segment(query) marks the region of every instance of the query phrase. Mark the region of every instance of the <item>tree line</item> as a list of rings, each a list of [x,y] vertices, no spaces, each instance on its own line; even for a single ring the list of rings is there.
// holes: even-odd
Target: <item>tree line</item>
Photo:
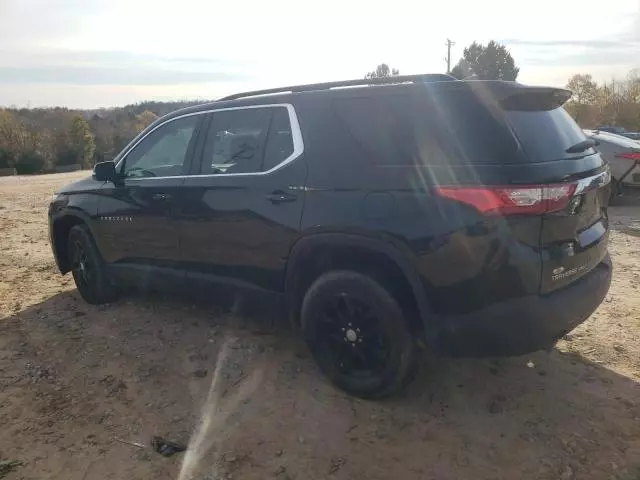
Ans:
[[[30,174],[53,171],[58,167],[78,164],[81,168],[89,168],[98,162],[112,159],[132,139],[149,124],[159,117],[173,110],[198,103],[199,102],[145,102],[120,108],[89,110],[76,110],[64,108],[48,108],[22,109],[10,108],[0,109],[0,168],[15,168],[19,174]]]
[[[566,110],[570,113],[582,128],[596,128],[600,126],[611,125],[620,126],[629,131],[640,132],[640,70],[635,69],[629,72],[625,79],[597,83],[590,74],[576,74],[571,77],[566,86],[573,94],[572,98],[565,106]]]

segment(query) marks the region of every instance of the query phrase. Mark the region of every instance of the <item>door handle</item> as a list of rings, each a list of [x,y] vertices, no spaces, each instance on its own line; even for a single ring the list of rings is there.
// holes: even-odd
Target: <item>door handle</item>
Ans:
[[[297,197],[295,195],[278,190],[266,195],[266,197],[273,205],[283,203],[292,202],[296,201]]]
[[[170,199],[171,197],[171,195],[164,193],[156,193],[151,196],[152,200],[157,201],[165,201]]]

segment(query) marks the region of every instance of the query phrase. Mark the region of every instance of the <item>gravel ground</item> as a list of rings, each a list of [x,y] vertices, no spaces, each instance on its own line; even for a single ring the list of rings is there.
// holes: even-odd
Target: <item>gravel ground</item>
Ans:
[[[47,241],[46,207],[54,189],[87,173],[0,178],[0,461],[22,462],[0,470],[5,479],[281,479],[601,479],[640,480],[640,201],[610,208],[612,225],[611,248],[616,268],[611,291],[599,310],[553,350],[511,359],[441,360],[422,371],[404,397],[377,403],[352,399],[331,387],[322,377],[302,344],[291,331],[273,329],[260,313],[241,316],[218,303],[160,296],[128,295],[114,304],[96,307],[82,303],[71,278],[57,273]],[[153,434],[189,444],[189,451],[165,459],[148,446]]]

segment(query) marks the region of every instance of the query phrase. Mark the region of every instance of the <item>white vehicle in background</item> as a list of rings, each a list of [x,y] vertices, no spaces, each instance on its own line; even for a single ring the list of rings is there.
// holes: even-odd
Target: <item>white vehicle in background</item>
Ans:
[[[597,149],[610,166],[612,177],[612,197],[621,193],[624,188],[629,186],[640,187],[640,142],[623,136],[608,132],[596,130],[584,130],[585,134],[590,138],[598,142]]]
[[[629,138],[633,140],[640,140],[640,132],[631,132],[627,131],[624,127],[618,126],[600,126],[595,129],[602,132],[607,132],[623,136]]]

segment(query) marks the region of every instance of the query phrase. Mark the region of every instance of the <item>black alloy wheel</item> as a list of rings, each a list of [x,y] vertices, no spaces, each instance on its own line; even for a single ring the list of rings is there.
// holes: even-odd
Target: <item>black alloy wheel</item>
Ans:
[[[324,344],[324,351],[333,357],[331,360],[340,373],[356,375],[364,377],[374,377],[382,373],[387,363],[390,351],[390,341],[385,335],[381,325],[382,321],[369,305],[345,292],[341,292],[326,300],[325,305],[324,316],[319,327],[320,336],[318,341]]]
[[[416,348],[401,307],[391,293],[377,281],[366,275],[351,271],[332,271],[322,275],[311,285],[304,298],[301,315],[301,324],[305,340],[323,373],[340,388],[351,394],[365,398],[377,398],[393,394],[405,385],[405,380],[415,371],[416,359]]]
[[[105,264],[86,225],[75,225],[69,232],[67,248],[67,252],[72,274],[78,290],[85,301],[91,304],[99,304],[106,303],[114,299],[117,293],[109,278]]]
[[[92,265],[82,244],[78,238],[73,243],[70,253],[71,260],[72,274],[78,288],[90,288],[95,266]]]

